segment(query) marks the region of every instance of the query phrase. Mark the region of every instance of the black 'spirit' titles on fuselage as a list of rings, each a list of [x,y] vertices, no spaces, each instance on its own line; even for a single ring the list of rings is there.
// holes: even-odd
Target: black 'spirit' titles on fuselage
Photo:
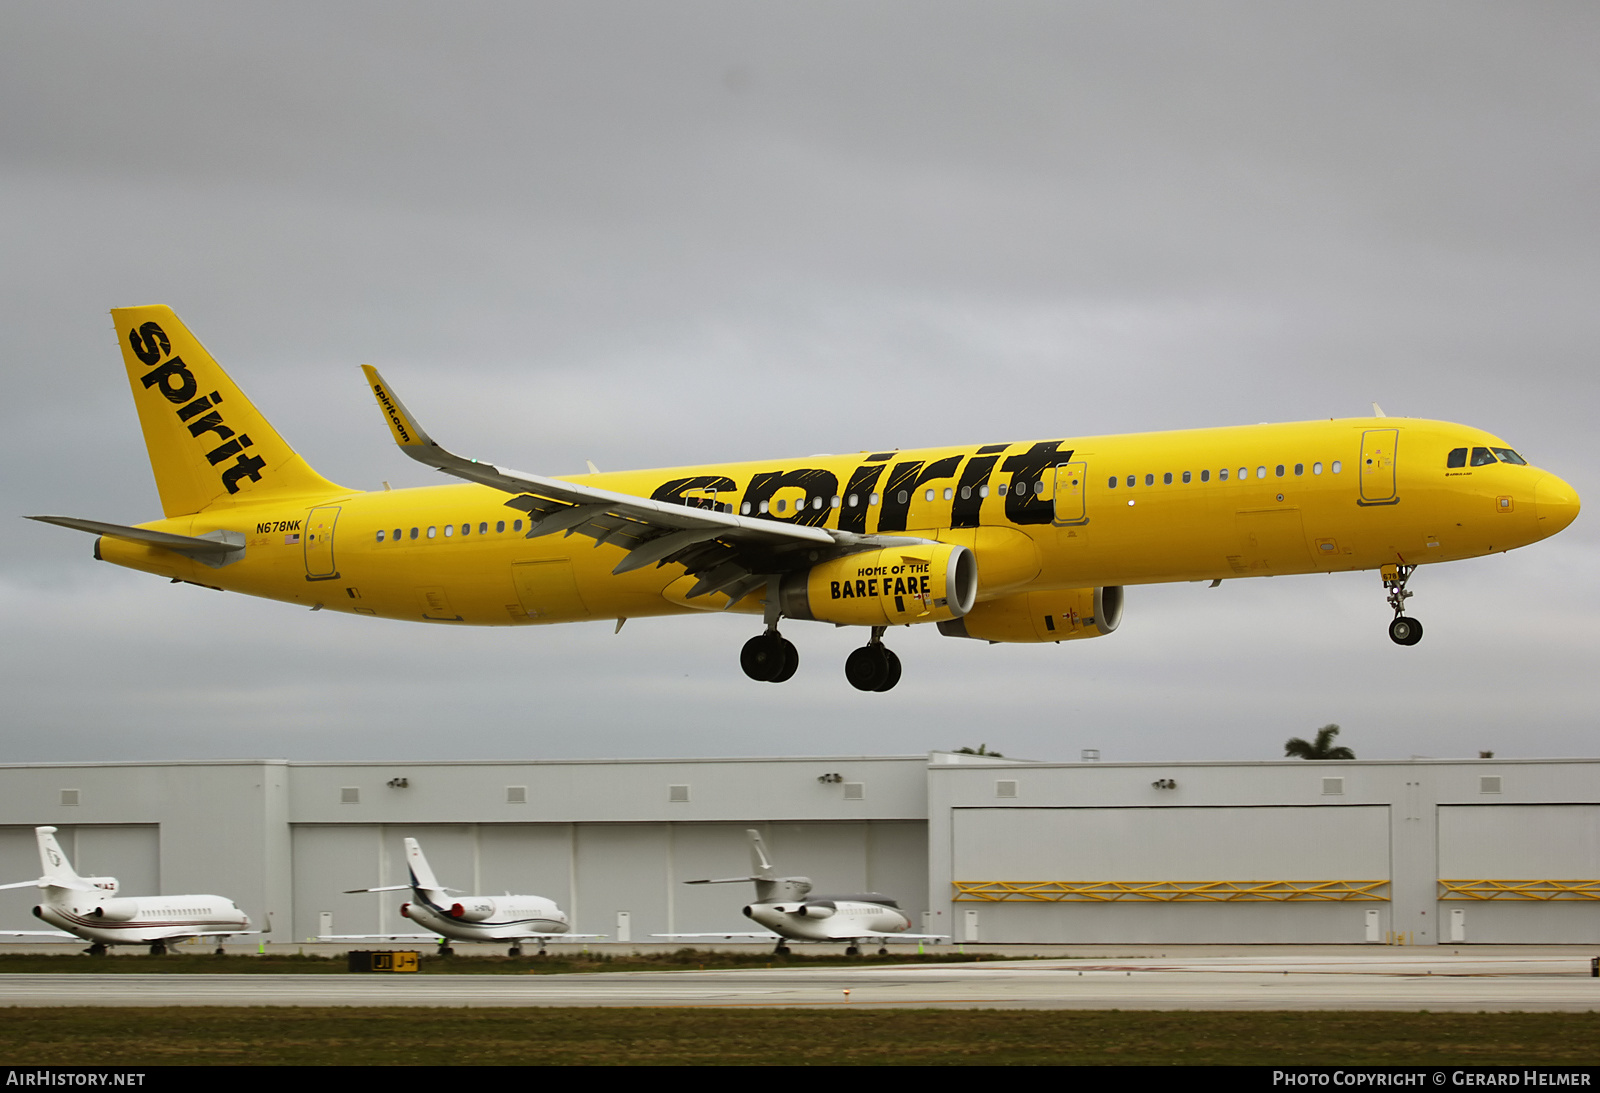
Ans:
[[[168,402],[178,406],[176,415],[196,439],[209,432],[221,443],[206,452],[207,461],[214,466],[234,456],[236,461],[222,471],[221,482],[229,494],[238,493],[240,479],[246,477],[255,482],[260,481],[266,460],[258,456],[243,454],[253,443],[247,434],[238,434],[223,422],[221,413],[212,409],[222,401],[217,391],[198,398],[198,381],[178,355],[158,364],[171,350],[170,340],[158,324],[151,322],[129,331],[128,339],[135,356],[146,365],[156,365],[140,379],[143,387],[157,389]]]
[[[405,443],[410,443],[412,439],[404,424],[404,420],[381,385],[373,384],[373,390],[401,441]]]
[[[840,531],[868,534],[869,496],[879,491],[879,481],[888,469],[888,480],[881,488],[876,533],[906,532],[915,493],[928,482],[953,479],[960,470],[951,507],[950,528],[978,527],[987,491],[983,489],[1009,443],[980,446],[975,456],[952,455],[931,462],[907,461],[890,465],[875,461],[889,459],[893,453],[875,453],[853,471],[843,494],[839,494],[837,477],[827,470],[808,468],[755,473],[743,497],[746,515],[823,527],[833,510],[832,497],[841,497],[837,525]],[[1054,496],[1048,485],[1036,493],[1047,469],[1070,462],[1074,452],[1060,450],[1060,440],[1034,443],[1027,451],[1008,456],[1000,469],[1011,474],[1009,486],[1004,486],[1006,519],[1017,524],[1051,523],[1054,515]],[[720,494],[738,495],[738,482],[724,475],[703,475],[667,480],[650,495],[653,500],[732,513],[735,505],[715,499]],[[770,503],[780,489],[797,488],[805,491],[792,516],[775,512]]]
[[[732,512],[732,504],[714,500],[714,494],[737,491],[737,484],[733,479],[718,475],[702,475],[671,480],[658,487],[651,496],[653,500],[724,512]],[[701,491],[702,496],[683,496],[687,491]]]

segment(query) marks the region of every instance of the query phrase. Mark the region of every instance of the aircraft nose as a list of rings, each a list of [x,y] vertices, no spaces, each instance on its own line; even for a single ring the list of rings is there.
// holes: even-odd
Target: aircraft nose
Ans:
[[[1541,534],[1545,536],[1553,535],[1571,524],[1580,511],[1580,501],[1576,490],[1566,482],[1553,474],[1547,474],[1535,484],[1535,509]]]

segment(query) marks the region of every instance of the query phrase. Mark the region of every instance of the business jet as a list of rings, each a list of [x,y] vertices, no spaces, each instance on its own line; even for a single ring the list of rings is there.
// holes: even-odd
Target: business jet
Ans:
[[[6,936],[56,938],[72,935],[91,942],[89,955],[103,956],[111,944],[148,944],[150,955],[166,955],[169,943],[202,936],[218,938],[217,954],[223,953],[222,944],[229,936],[251,933],[249,919],[232,901],[217,895],[185,895],[142,897],[118,896],[118,881],[113,877],[80,877],[58,844],[53,826],[35,828],[43,873],[40,879],[0,885],[0,889],[41,888],[44,900],[32,910],[37,918],[66,932],[5,931]]]
[[[606,935],[571,934],[567,915],[551,900],[538,896],[506,894],[500,897],[467,896],[439,884],[416,839],[404,839],[410,879],[408,884],[348,890],[346,894],[372,893],[411,890],[414,902],[401,904],[400,914],[432,932],[428,934],[319,935],[318,941],[385,940],[434,940],[437,935],[440,955],[452,955],[451,940],[485,942],[510,941],[508,956],[521,956],[523,941],[537,941],[539,955],[545,955],[548,940],[592,939]]]
[[[1066,438],[636,471],[548,477],[462,457],[436,444],[374,368],[364,366],[369,386],[402,453],[466,483],[366,493],[325,480],[291,449],[169,308],[153,306],[112,310],[165,517],[134,526],[61,516],[32,518],[96,535],[95,558],[173,580],[360,615],[445,625],[529,625],[721,611],[761,616],[763,628],[740,651],[741,668],[751,679],[779,684],[796,674],[799,652],[779,628],[785,618],[862,627],[870,637],[846,659],[845,676],[860,691],[888,691],[901,679],[901,659],[882,640],[890,627],[932,623],[942,635],[1015,644],[1105,637],[1119,628],[1127,585],[1376,569],[1393,613],[1388,636],[1403,647],[1421,640],[1422,624],[1406,611],[1417,566],[1502,552],[1552,536],[1575,520],[1581,503],[1575,490],[1491,434],[1461,424],[1386,416],[1112,436]]]
[[[765,933],[732,932],[652,935],[666,939],[776,940],[775,955],[791,953],[787,941],[847,942],[846,955],[859,955],[862,944],[877,941],[879,956],[888,953],[883,944],[892,939],[907,941],[941,941],[946,935],[907,934],[911,922],[893,899],[876,893],[845,895],[810,895],[813,885],[808,877],[777,877],[758,830],[746,830],[751,844],[752,872],[750,876],[686,881],[687,885],[755,882],[756,900],[742,909],[745,916],[768,929]]]

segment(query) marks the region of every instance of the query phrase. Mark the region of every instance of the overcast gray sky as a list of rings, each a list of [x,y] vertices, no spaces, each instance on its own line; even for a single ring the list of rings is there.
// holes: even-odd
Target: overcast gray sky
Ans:
[[[1393,647],[1375,573],[1131,588],[1122,629],[1098,641],[1018,648],[944,639],[929,627],[894,632],[905,679],[886,696],[855,693],[840,667],[858,632],[791,622],[802,668],[781,688],[746,681],[735,661],[753,620],[701,617],[478,631],[381,622],[211,592],[92,562],[88,537],[19,519],[41,511],[136,523],[160,512],[107,310],[146,302],[171,304],[297,449],[328,478],[363,489],[439,482],[393,448],[356,365],[376,363],[443,444],[543,473],[917,446],[1360,415],[1377,399],[1390,414],[1455,420],[1496,432],[1594,502],[1600,480],[1591,421],[1600,404],[1600,7],[1587,3],[607,3],[58,4],[0,5],[0,274],[4,279],[4,501],[0,540],[6,709],[0,761],[256,756],[439,759],[911,752],[970,744],[1043,759],[1280,758],[1284,739],[1336,721],[1359,757],[1595,755],[1600,534],[1590,513],[1557,538],[1511,554],[1419,571],[1412,605],[1428,635],[1415,649]]]

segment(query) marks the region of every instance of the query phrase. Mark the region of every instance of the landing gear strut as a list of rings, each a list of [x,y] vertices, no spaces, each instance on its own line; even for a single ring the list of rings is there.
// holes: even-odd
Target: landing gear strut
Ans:
[[[765,604],[764,619],[767,631],[748,641],[742,649],[740,659],[741,666],[746,675],[753,680],[776,683],[785,682],[795,674],[799,661],[798,651],[793,644],[781,636],[777,627],[782,614],[779,598],[779,577],[769,578]]]
[[[168,949],[165,942],[158,940],[150,944],[149,949],[149,955],[154,956],[164,956],[168,954]]]
[[[94,957],[103,957],[107,955],[108,949],[106,945],[95,941],[87,950],[87,955]]]
[[[846,661],[845,674],[852,686],[861,691],[884,692],[892,689],[900,680],[902,668],[898,656],[882,644],[882,636],[887,627],[873,626],[870,643],[852,652]]]
[[[523,950],[520,943],[513,943],[508,950],[508,956],[514,958],[519,957],[523,955]]]
[[[789,955],[791,951],[788,945],[781,941],[779,941],[774,950],[774,955],[784,956]]]
[[[1423,636],[1423,627],[1419,621],[1404,614],[1405,601],[1414,594],[1406,589],[1406,585],[1414,569],[1414,565],[1384,565],[1380,571],[1384,586],[1388,591],[1387,601],[1396,614],[1389,626],[1389,635],[1392,641],[1403,646],[1411,646],[1417,644]]]

